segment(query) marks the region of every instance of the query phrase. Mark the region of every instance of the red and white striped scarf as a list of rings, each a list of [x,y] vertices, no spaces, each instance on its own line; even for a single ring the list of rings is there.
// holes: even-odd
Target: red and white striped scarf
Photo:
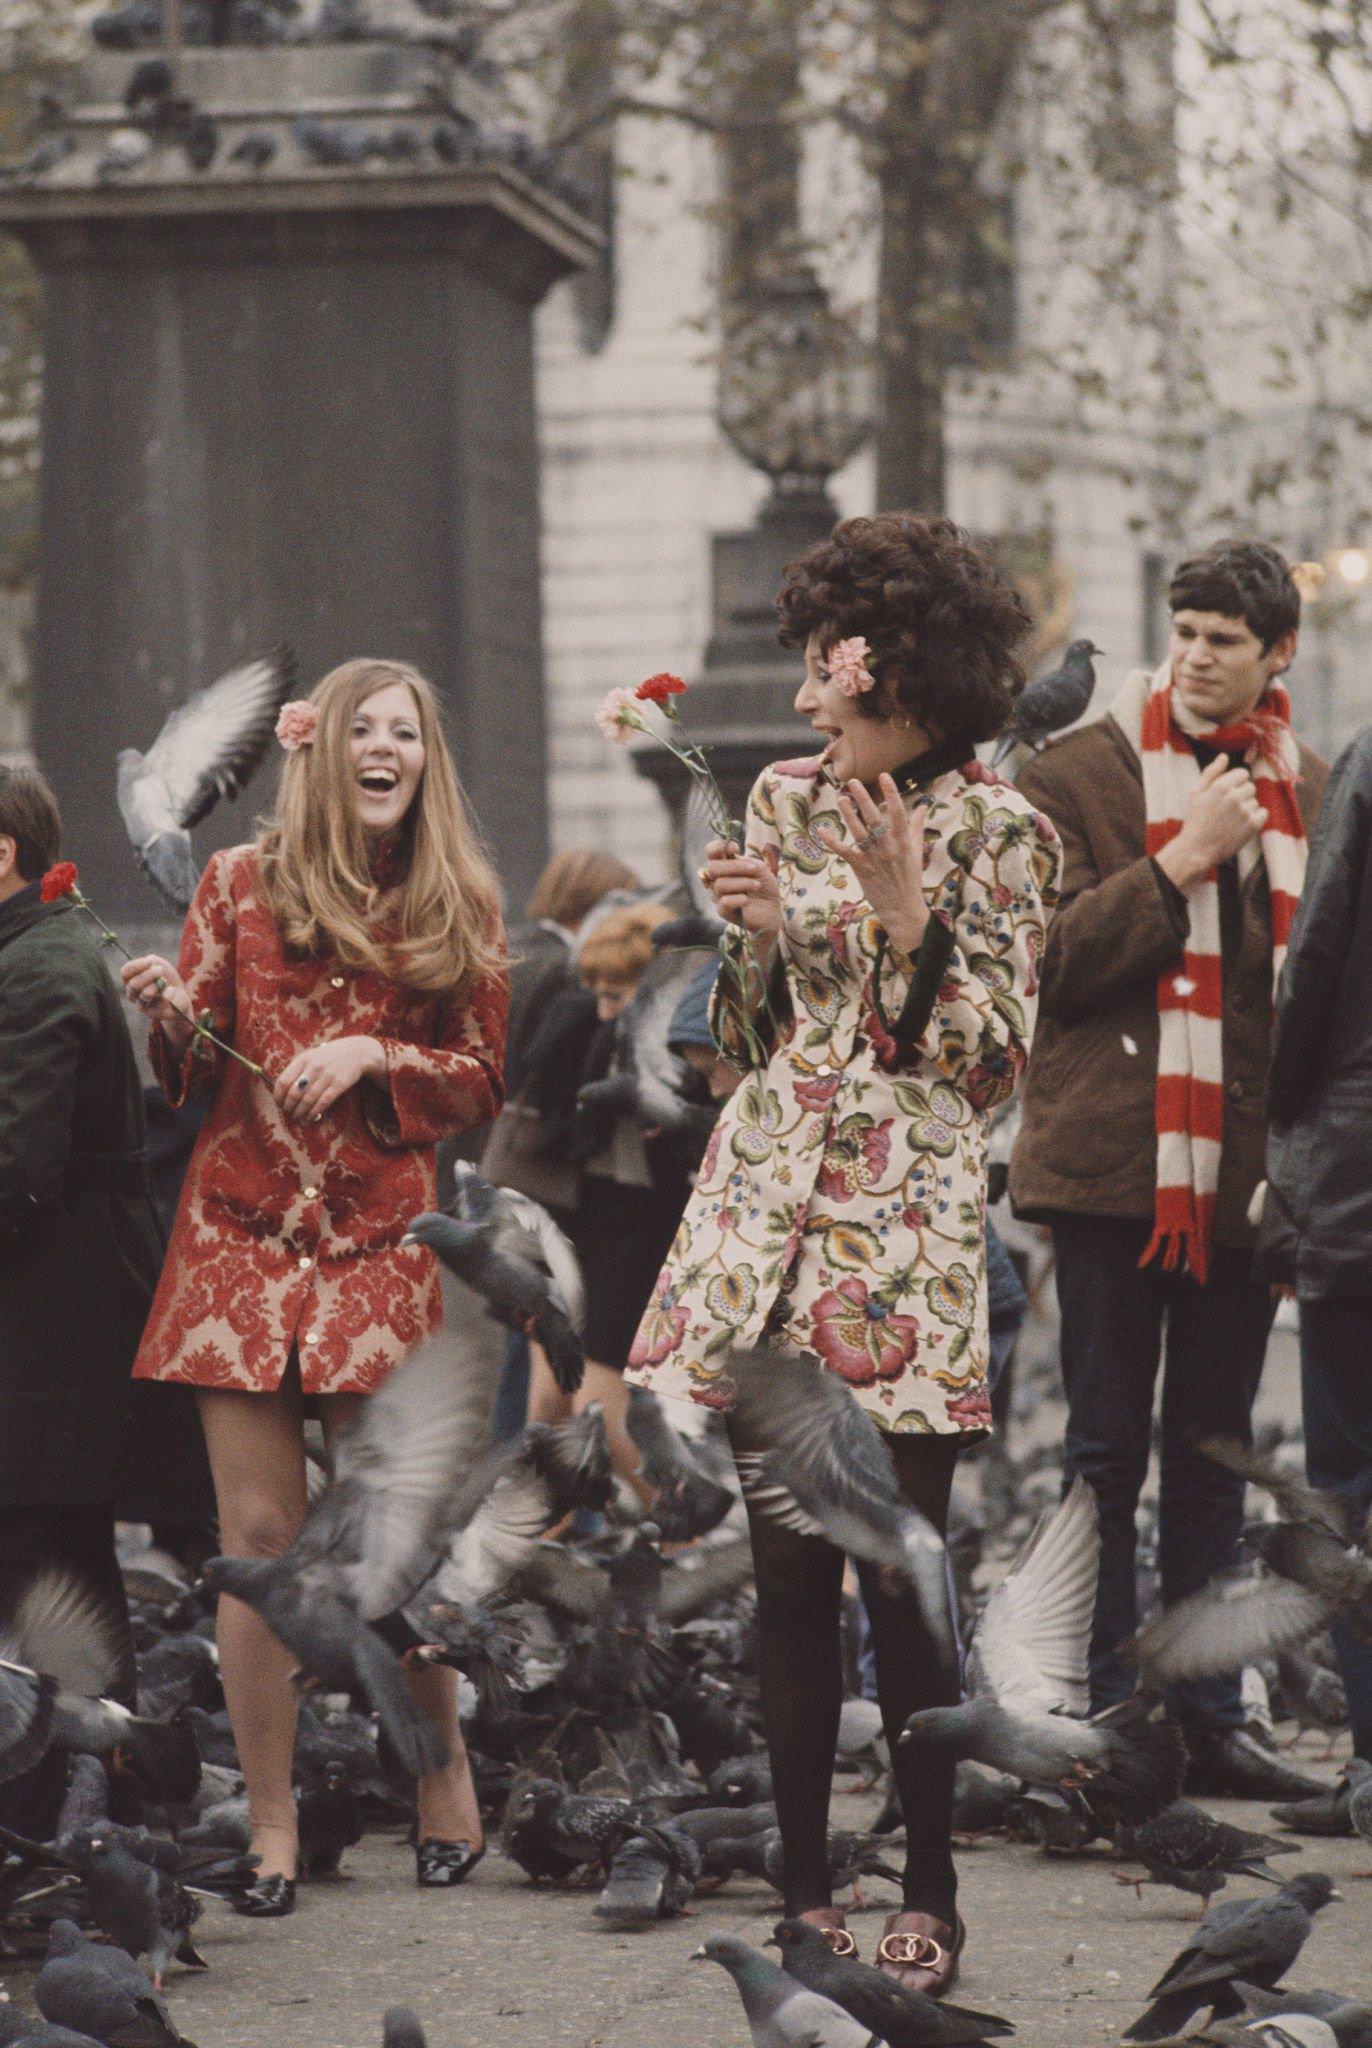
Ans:
[[[1207,1278],[1223,1131],[1222,990],[1220,899],[1217,870],[1211,870],[1189,893],[1190,936],[1180,964],[1162,972],[1157,985],[1160,1033],[1156,1097],[1157,1175],[1154,1231],[1140,1264],[1162,1252],[1165,1268],[1185,1266],[1200,1284]],[[1144,784],[1147,853],[1153,857],[1179,833],[1186,808],[1201,773],[1189,736],[1249,767],[1267,819],[1257,842],[1240,850],[1239,877],[1246,878],[1261,853],[1270,886],[1274,991],[1306,872],[1307,844],[1295,792],[1299,763],[1286,691],[1274,681],[1248,718],[1217,729],[1194,721],[1174,699],[1170,660],[1151,675],[1138,671],[1127,679],[1111,712],[1140,756]]]

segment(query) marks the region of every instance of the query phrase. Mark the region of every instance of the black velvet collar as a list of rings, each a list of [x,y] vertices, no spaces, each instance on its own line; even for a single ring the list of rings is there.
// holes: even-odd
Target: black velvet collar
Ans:
[[[892,773],[897,787],[903,794],[925,788],[940,776],[963,766],[970,755],[965,743],[945,741],[934,746],[921,755],[900,765]]]

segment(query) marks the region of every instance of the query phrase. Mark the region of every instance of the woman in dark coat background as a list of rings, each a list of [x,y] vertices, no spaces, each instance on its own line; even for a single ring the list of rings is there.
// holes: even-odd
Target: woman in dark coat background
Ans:
[[[123,1006],[97,944],[71,900],[42,901],[41,876],[57,859],[61,826],[56,802],[43,779],[32,769],[0,767],[0,1324],[0,1614],[9,1607],[38,1568],[57,1563],[77,1573],[124,1617],[123,1592],[114,1552],[113,1525],[129,1399],[130,1370],[159,1272],[160,1243],[145,1153],[142,1097]],[[132,1654],[127,1648],[120,1686],[132,1696]]]
[[[1328,784],[1279,992],[1269,1082],[1268,1178],[1278,1209],[1294,1230],[1295,1290],[1300,1304],[1302,1385],[1308,1478],[1347,1499],[1359,1531],[1372,1505],[1372,728],[1366,728],[1343,753]],[[1333,1632],[1349,1700],[1355,1754],[1372,1762],[1372,1647],[1338,1623]]]

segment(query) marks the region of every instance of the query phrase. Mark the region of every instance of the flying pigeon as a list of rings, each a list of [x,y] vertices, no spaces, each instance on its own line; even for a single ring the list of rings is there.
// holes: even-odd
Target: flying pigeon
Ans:
[[[176,911],[185,912],[198,880],[189,838],[189,830],[205,818],[219,799],[235,797],[257,766],[274,731],[279,710],[294,684],[294,659],[287,650],[281,649],[231,670],[171,712],[146,756],[129,747],[118,754],[117,792],[120,810],[137,858],[159,892]]]

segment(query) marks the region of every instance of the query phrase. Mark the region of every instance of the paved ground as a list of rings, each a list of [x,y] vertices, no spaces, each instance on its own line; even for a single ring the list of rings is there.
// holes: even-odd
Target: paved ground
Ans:
[[[651,1933],[630,1937],[601,1934],[590,1919],[591,1895],[536,1890],[493,1852],[466,1888],[450,1895],[416,1890],[410,1852],[401,1840],[372,1838],[349,1858],[346,1878],[306,1889],[296,1916],[280,1923],[251,1923],[211,1905],[201,1930],[210,1973],[173,1975],[168,1989],[177,2022],[200,2048],[373,2048],[387,2004],[410,2003],[424,2020],[432,2048],[747,2048],[748,2037],[732,1987],[720,1971],[687,1960],[705,1933],[724,1928],[761,1942],[777,1910],[770,1891],[742,1882]],[[1196,1903],[1172,1891],[1146,1889],[1140,1898],[1114,1881],[1112,1855],[1100,1847],[1083,1858],[1056,1861],[1033,1849],[995,1842],[967,1848],[959,1859],[971,1945],[959,1994],[966,2003],[1012,2017],[1027,2048],[1082,2048],[1116,2038],[1145,2004],[1148,1987],[1188,1936]],[[1372,1884],[1351,1876],[1372,1861],[1362,1843],[1310,1843],[1286,1867],[1328,1868],[1345,1896],[1321,1916],[1291,1981],[1372,1994]],[[1278,1337],[1263,1410],[1290,1416],[1293,1406],[1293,1345]],[[887,1904],[880,1884],[852,1923],[869,1957]],[[870,1816],[874,1801],[841,1796],[835,1816],[850,1821]],[[1216,1809],[1251,1826],[1265,1823],[1264,1808],[1220,1804]],[[18,2001],[29,2001],[31,1973],[15,1971],[7,1988]],[[1295,1755],[1309,1763],[1321,1745],[1309,1737]],[[1264,1887],[1232,1886],[1227,1897]]]

